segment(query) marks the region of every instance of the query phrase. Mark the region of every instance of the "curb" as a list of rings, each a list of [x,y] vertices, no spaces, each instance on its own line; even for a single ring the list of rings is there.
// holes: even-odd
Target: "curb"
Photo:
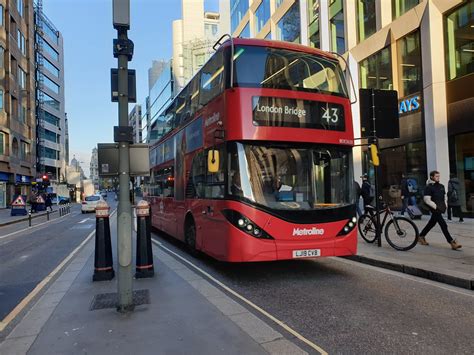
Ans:
[[[451,285],[470,290],[474,290],[474,279],[469,279],[443,274],[441,273],[412,266],[394,263],[380,260],[358,255],[348,256],[342,258],[354,261],[398,272],[427,279],[434,281]]]

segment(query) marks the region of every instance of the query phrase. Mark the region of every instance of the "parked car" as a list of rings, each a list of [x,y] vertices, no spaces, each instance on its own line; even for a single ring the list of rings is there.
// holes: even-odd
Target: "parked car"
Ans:
[[[82,202],[81,208],[81,212],[83,213],[90,212],[95,212],[95,209],[99,201],[104,201],[104,200],[100,194],[98,194],[94,195],[86,196]]]
[[[62,196],[58,196],[56,193],[52,193],[51,196],[52,203],[56,205],[60,205],[65,204],[70,202],[70,201],[69,197]]]

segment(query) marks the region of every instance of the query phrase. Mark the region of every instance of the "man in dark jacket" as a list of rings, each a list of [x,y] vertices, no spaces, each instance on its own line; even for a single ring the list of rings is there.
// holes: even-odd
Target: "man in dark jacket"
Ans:
[[[357,214],[358,216],[362,215],[362,212],[360,206],[361,188],[359,184],[356,180],[353,181],[354,197],[356,206]]]
[[[424,192],[424,201],[431,211],[431,217],[427,224],[421,232],[417,242],[422,245],[429,245],[425,238],[427,234],[438,222],[446,239],[453,250],[461,249],[462,245],[458,244],[451,236],[448,230],[447,224],[444,220],[442,214],[446,211],[445,194],[445,187],[440,182],[440,173],[437,171],[430,171],[430,178],[427,182],[427,185]]]
[[[363,182],[362,184],[361,191],[361,195],[363,199],[364,205],[364,209],[365,211],[365,206],[369,205],[372,203],[373,197],[372,188],[367,174],[365,174],[361,176]]]
[[[454,174],[450,174],[450,179],[448,183],[448,190],[447,194],[448,198],[448,207],[447,212],[448,216],[448,220],[451,220],[451,214],[459,216],[459,222],[462,223],[464,222],[462,215],[461,209],[460,196],[460,183],[458,178]]]

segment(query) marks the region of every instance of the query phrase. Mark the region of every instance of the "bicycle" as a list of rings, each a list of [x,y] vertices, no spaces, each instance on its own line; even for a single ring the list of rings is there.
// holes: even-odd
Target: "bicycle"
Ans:
[[[378,213],[380,216],[380,230],[382,230],[385,224],[384,232],[385,238],[390,246],[399,251],[406,251],[411,249],[417,245],[419,233],[417,226],[408,218],[400,216],[395,216],[388,205],[383,204],[382,208]],[[361,235],[364,240],[369,243],[375,242],[376,238],[376,212],[375,207],[369,205],[365,207],[365,212],[359,217],[358,224],[358,228]]]

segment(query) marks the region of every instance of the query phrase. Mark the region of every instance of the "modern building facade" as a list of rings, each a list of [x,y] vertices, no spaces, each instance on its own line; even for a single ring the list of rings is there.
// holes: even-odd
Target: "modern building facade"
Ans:
[[[93,181],[94,185],[99,185],[99,179],[98,160],[98,150],[95,146],[92,151],[90,163],[90,179]]]
[[[155,83],[159,76],[160,76],[163,69],[166,65],[168,61],[162,60],[154,60],[152,61],[152,65],[148,70],[148,87],[149,89],[154,86]]]
[[[36,149],[35,142],[36,137],[35,128],[35,71],[34,48],[34,12],[32,0],[0,0],[0,208],[4,208],[9,205],[16,194],[29,194],[36,175],[35,162]]]
[[[203,65],[214,51],[212,47],[218,38],[225,33],[229,33],[228,23],[228,2],[224,1],[220,1],[220,13],[208,12],[204,12],[204,0],[182,0],[182,19],[173,21],[173,56],[172,65],[173,77],[176,92],[179,92],[194,75]],[[221,16],[227,20],[221,22]]]
[[[66,181],[65,171],[67,162],[66,143],[67,124],[65,111],[64,66],[63,39],[61,34],[43,12],[40,0],[35,8],[35,38],[36,80],[36,132],[37,138],[36,151],[37,155],[36,166],[38,174],[48,174],[51,181],[62,182]]]
[[[474,0],[230,0],[230,17],[233,36],[254,37],[295,42],[342,54],[347,61],[356,88],[350,92],[354,99],[359,88],[389,89],[398,91],[400,120],[400,138],[381,140],[381,174],[380,181],[384,198],[399,206],[401,199],[392,193],[400,181],[402,173],[416,179],[422,188],[425,184],[429,171],[438,169],[442,175],[442,181],[446,186],[450,173],[461,181],[461,207],[465,214],[474,216],[474,119],[474,90],[467,89],[474,87]],[[359,176],[363,172],[373,174],[368,158],[363,149],[354,148],[355,175]],[[352,106],[355,137],[361,137],[361,123],[358,103]]]
[[[136,143],[141,143],[142,141],[142,112],[141,105],[137,104],[136,103],[132,109],[129,114],[128,118],[129,126],[131,126],[133,130],[133,142]]]

